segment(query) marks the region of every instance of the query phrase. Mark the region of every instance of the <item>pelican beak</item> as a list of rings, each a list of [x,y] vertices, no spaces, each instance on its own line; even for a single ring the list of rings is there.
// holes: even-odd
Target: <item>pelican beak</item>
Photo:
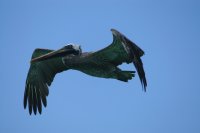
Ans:
[[[78,51],[74,50],[76,49],[70,48],[72,49],[67,49],[61,48],[61,49],[54,51],[51,52],[41,56],[34,58],[30,61],[31,63],[35,62],[42,61],[49,59],[51,59],[57,57],[62,57],[67,55],[72,54]]]

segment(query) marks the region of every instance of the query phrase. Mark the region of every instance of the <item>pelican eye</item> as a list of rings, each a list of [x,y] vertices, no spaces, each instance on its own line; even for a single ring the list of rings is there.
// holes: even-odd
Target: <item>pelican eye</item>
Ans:
[[[74,47],[72,45],[68,45],[63,47],[66,49],[72,49]]]

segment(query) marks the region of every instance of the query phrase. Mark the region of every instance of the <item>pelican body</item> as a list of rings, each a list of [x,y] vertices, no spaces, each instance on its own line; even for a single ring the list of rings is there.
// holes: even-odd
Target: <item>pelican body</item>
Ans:
[[[128,38],[118,31],[114,29],[111,29],[113,36],[113,40],[112,44],[103,49],[96,52],[83,52],[79,45],[70,44],[58,50],[36,49],[33,53],[31,61],[31,65],[28,74],[25,87],[24,100],[24,108],[26,108],[28,102],[29,109],[29,113],[32,114],[32,110],[36,115],[37,111],[41,114],[42,110],[42,103],[46,108],[47,104],[46,96],[50,93],[48,88],[51,84],[56,74],[71,69],[80,71],[91,76],[103,78],[109,78],[116,79],[122,81],[127,82],[132,79],[135,75],[135,71],[122,70],[117,66],[123,63],[133,63],[138,73],[143,89],[146,91],[147,82],[146,79],[142,61],[140,57],[144,55],[144,51],[131,41]]]

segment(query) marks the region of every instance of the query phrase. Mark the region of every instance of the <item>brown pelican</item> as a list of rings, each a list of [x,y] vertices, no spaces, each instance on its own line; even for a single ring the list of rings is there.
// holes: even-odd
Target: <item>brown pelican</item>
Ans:
[[[32,55],[31,63],[29,71],[27,76],[24,95],[24,108],[26,108],[28,102],[30,116],[32,113],[32,109],[35,115],[38,111],[41,115],[42,109],[42,102],[45,108],[47,104],[46,96],[50,93],[48,88],[51,84],[55,75],[60,72],[72,69],[77,70],[89,75],[97,77],[105,78],[109,78],[116,79],[122,81],[127,82],[132,79],[135,75],[135,71],[122,70],[117,66],[123,63],[133,63],[138,73],[144,91],[146,91],[147,82],[145,76],[145,74],[142,61],[140,57],[144,55],[144,51],[126,37],[121,33],[115,29],[111,29],[113,36],[113,42],[109,46],[96,52],[82,52],[80,45],[74,45],[70,44],[58,50],[39,49],[35,49]]]

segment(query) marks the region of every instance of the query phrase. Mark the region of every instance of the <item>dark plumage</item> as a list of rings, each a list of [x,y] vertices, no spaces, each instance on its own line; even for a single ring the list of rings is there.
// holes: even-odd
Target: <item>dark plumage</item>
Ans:
[[[146,91],[147,82],[145,76],[145,74],[142,61],[140,57],[144,55],[144,51],[122,34],[116,30],[111,29],[113,36],[113,40],[112,44],[105,48],[96,52],[86,52],[82,53],[80,46],[74,45],[68,45],[59,50],[37,49],[33,52],[31,63],[27,78],[25,87],[24,100],[24,108],[26,108],[28,101],[29,109],[29,113],[32,114],[32,110],[36,115],[37,111],[41,114],[42,110],[42,102],[45,107],[47,106],[47,102],[46,98],[49,93],[48,86],[50,86],[56,74],[67,70],[72,69],[77,70],[92,76],[104,78],[111,78],[126,82],[131,79],[135,76],[135,71],[124,71],[117,67],[119,65],[123,63],[133,63],[138,73],[144,91]]]

